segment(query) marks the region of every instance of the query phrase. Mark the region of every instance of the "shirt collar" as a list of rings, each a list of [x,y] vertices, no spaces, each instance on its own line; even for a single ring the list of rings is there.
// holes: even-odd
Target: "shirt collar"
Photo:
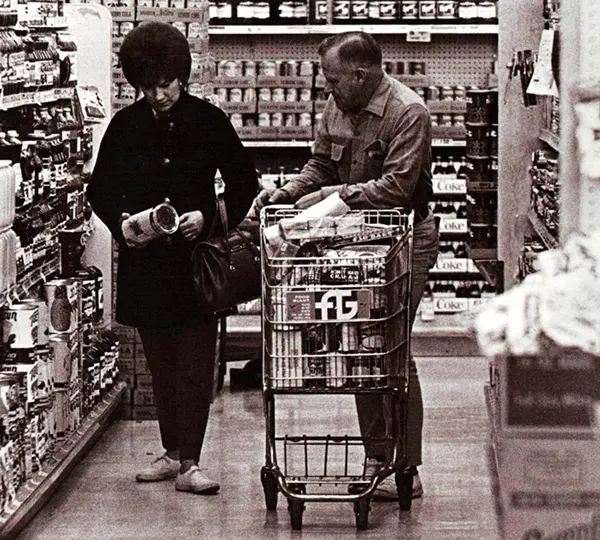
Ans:
[[[378,116],[382,117],[392,88],[391,78],[385,72],[381,81],[375,91],[366,107],[363,110]]]

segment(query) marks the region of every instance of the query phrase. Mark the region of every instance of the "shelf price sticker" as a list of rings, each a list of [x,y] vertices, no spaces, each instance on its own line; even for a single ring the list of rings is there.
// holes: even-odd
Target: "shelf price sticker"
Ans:
[[[431,31],[427,29],[409,29],[407,33],[407,42],[427,43],[431,42]]]

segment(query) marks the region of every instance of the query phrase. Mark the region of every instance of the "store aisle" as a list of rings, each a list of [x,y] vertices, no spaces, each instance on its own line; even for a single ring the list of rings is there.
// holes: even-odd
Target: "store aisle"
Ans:
[[[215,401],[201,467],[208,467],[221,484],[221,492],[213,496],[200,496],[175,492],[173,483],[138,484],[133,479],[137,465],[161,453],[156,422],[122,422],[113,424],[62,486],[51,501],[19,536],[19,540],[204,539],[244,540],[293,538],[314,539],[347,538],[434,540],[498,540],[498,532],[494,477],[490,474],[489,425],[482,388],[488,376],[487,360],[479,358],[426,358],[418,360],[425,402],[424,463],[420,471],[426,493],[422,500],[414,500],[411,512],[400,513],[397,503],[372,503],[368,531],[357,533],[352,508],[349,504],[307,504],[301,532],[291,532],[286,500],[280,495],[277,512],[267,512],[258,473],[264,462],[264,421],[261,396],[259,391],[231,392],[227,386]],[[325,395],[311,400],[306,396],[295,396],[278,406],[279,418],[291,426],[316,419],[323,435],[328,433],[328,426],[355,423],[355,412],[352,396]]]

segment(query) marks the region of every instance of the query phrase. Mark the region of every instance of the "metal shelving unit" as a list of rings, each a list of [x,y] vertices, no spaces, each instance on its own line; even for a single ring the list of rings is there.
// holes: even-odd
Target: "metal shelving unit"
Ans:
[[[0,537],[6,540],[14,538],[49,499],[56,490],[61,482],[65,480],[75,466],[101,435],[105,428],[109,419],[119,405],[126,390],[125,382],[119,382],[106,394],[102,401],[84,420],[77,431],[65,440],[56,450],[53,455],[44,465],[41,471],[34,475],[18,490],[16,500],[6,513],[0,514]]]

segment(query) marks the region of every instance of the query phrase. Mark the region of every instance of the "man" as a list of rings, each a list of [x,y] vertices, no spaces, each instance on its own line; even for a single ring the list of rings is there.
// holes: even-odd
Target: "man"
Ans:
[[[318,50],[325,79],[325,92],[328,98],[316,136],[312,156],[298,177],[277,190],[261,192],[255,202],[258,209],[267,204],[295,203],[296,208],[306,208],[335,192],[353,209],[377,209],[410,206],[414,211],[414,246],[410,318],[412,325],[431,267],[435,264],[438,250],[438,231],[428,204],[433,193],[431,178],[431,124],[429,112],[420,97],[409,88],[383,73],[381,48],[368,33],[352,31],[330,36],[321,43]],[[361,433],[366,438],[367,476],[374,475],[389,454],[389,449],[371,440],[385,436],[385,418],[392,416],[389,400],[376,395],[356,396]],[[422,486],[416,467],[421,464],[421,438],[423,411],[420,385],[414,360],[411,355],[409,379],[407,441],[408,468],[413,475],[413,497],[422,495]],[[374,495],[374,499],[397,500],[396,487],[392,476],[380,484]]]

